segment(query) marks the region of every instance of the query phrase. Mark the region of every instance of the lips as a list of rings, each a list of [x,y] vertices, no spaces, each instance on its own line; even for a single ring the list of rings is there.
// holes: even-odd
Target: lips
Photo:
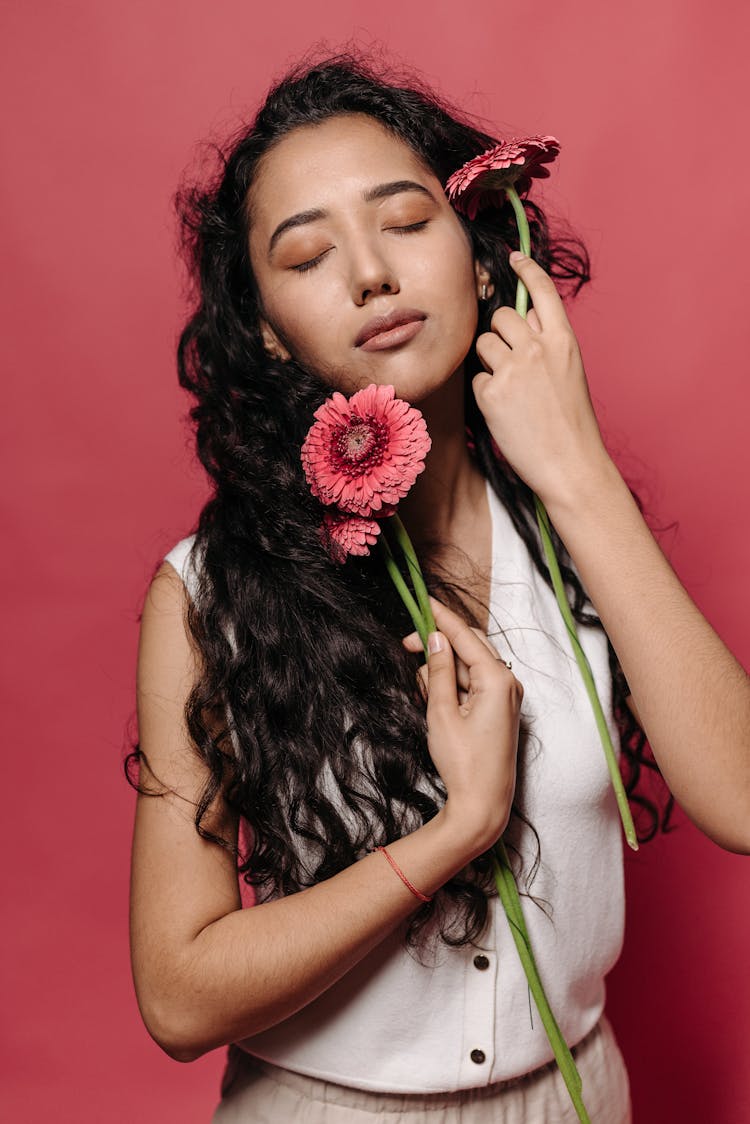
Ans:
[[[378,334],[386,332],[398,326],[426,319],[426,314],[420,310],[407,308],[394,311],[390,313],[372,318],[363,328],[354,341],[354,346],[359,347]]]

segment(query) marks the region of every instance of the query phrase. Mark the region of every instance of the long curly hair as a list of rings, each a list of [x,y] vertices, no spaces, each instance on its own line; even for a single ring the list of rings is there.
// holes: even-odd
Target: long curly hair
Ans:
[[[415,829],[438,812],[446,793],[428,753],[425,706],[416,675],[421,658],[404,650],[400,638],[414,627],[378,555],[341,566],[330,562],[317,535],[322,510],[303,477],[299,451],[316,409],[333,389],[297,363],[268,356],[259,329],[260,301],[249,258],[246,200],[261,157],[293,129],[354,112],[371,116],[412,149],[444,185],[453,170],[498,141],[414,78],[394,82],[384,67],[347,52],[295,66],[271,89],[255,120],[218,149],[218,166],[209,179],[182,185],[175,196],[182,248],[194,286],[194,307],[178,342],[179,382],[192,396],[197,453],[212,483],[212,495],[201,511],[196,531],[197,585],[187,611],[188,627],[202,659],[202,673],[186,703],[186,722],[195,750],[211,772],[194,815],[200,836],[234,852],[240,873],[260,900],[296,891],[342,871],[369,850]],[[430,918],[444,941],[455,946],[474,940],[484,929],[493,887],[488,853],[446,884],[432,902],[415,913],[407,931],[411,944]],[[538,537],[532,492],[499,455],[466,377],[465,418],[470,452],[507,510],[542,577],[552,584]],[[641,842],[668,828],[674,799],[669,796],[663,809],[637,789],[643,770],[660,773],[644,737],[625,703],[628,687],[610,643],[613,710],[620,733],[628,799],[639,807],[638,829]],[[494,298],[480,304],[477,334],[488,331],[493,310],[514,300],[516,278],[507,260],[517,236],[511,208],[481,210],[474,221],[459,217],[494,284]],[[526,199],[533,257],[551,274],[563,296],[573,297],[591,277],[585,246],[565,228],[553,234],[541,207]],[[249,828],[249,851],[207,830],[202,822],[220,792]],[[558,535],[552,533],[575,619],[584,627],[602,628]],[[421,559],[429,591],[479,625],[459,586],[433,567],[429,550]],[[126,777],[141,793],[160,795],[130,778],[130,766],[147,760],[138,743],[124,761]],[[515,802],[505,839],[514,847],[514,825],[531,825]],[[538,839],[537,855],[524,880],[527,892],[539,863]],[[521,771],[528,734],[523,725],[518,764]]]

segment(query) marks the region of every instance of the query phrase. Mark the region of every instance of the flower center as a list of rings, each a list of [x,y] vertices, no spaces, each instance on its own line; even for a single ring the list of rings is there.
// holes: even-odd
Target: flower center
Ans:
[[[350,477],[362,475],[371,468],[381,463],[384,451],[387,445],[388,427],[370,415],[363,418],[353,417],[347,425],[339,428],[333,436],[331,452],[336,471]]]

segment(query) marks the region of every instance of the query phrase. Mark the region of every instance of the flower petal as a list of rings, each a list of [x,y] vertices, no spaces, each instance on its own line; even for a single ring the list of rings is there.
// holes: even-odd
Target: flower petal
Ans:
[[[449,177],[445,187],[446,193],[456,209],[473,220],[480,209],[490,205],[503,205],[505,188],[513,185],[519,193],[528,189],[532,177],[545,178],[550,175],[549,169],[543,166],[555,159],[560,149],[559,141],[553,136],[534,136],[523,138],[513,138],[503,141],[468,161]]]
[[[303,469],[313,495],[325,504],[336,504],[340,510],[364,518],[388,505],[395,505],[405,496],[424,466],[424,459],[432,444],[421,412],[396,396],[393,385],[370,384],[347,399],[338,390],[313,413],[316,420],[307,433],[300,452]]]

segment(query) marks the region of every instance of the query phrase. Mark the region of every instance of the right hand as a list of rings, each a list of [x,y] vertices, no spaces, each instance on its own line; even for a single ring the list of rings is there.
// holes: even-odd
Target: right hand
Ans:
[[[434,598],[429,597],[435,621],[444,645],[443,650],[429,654],[428,664],[419,669],[427,700],[428,749],[447,791],[446,812],[455,823],[487,840],[485,849],[497,840],[507,825],[515,789],[520,715],[523,687],[490,645],[456,613]],[[461,702],[455,656],[469,677]],[[409,638],[404,639],[405,646],[413,649]]]

